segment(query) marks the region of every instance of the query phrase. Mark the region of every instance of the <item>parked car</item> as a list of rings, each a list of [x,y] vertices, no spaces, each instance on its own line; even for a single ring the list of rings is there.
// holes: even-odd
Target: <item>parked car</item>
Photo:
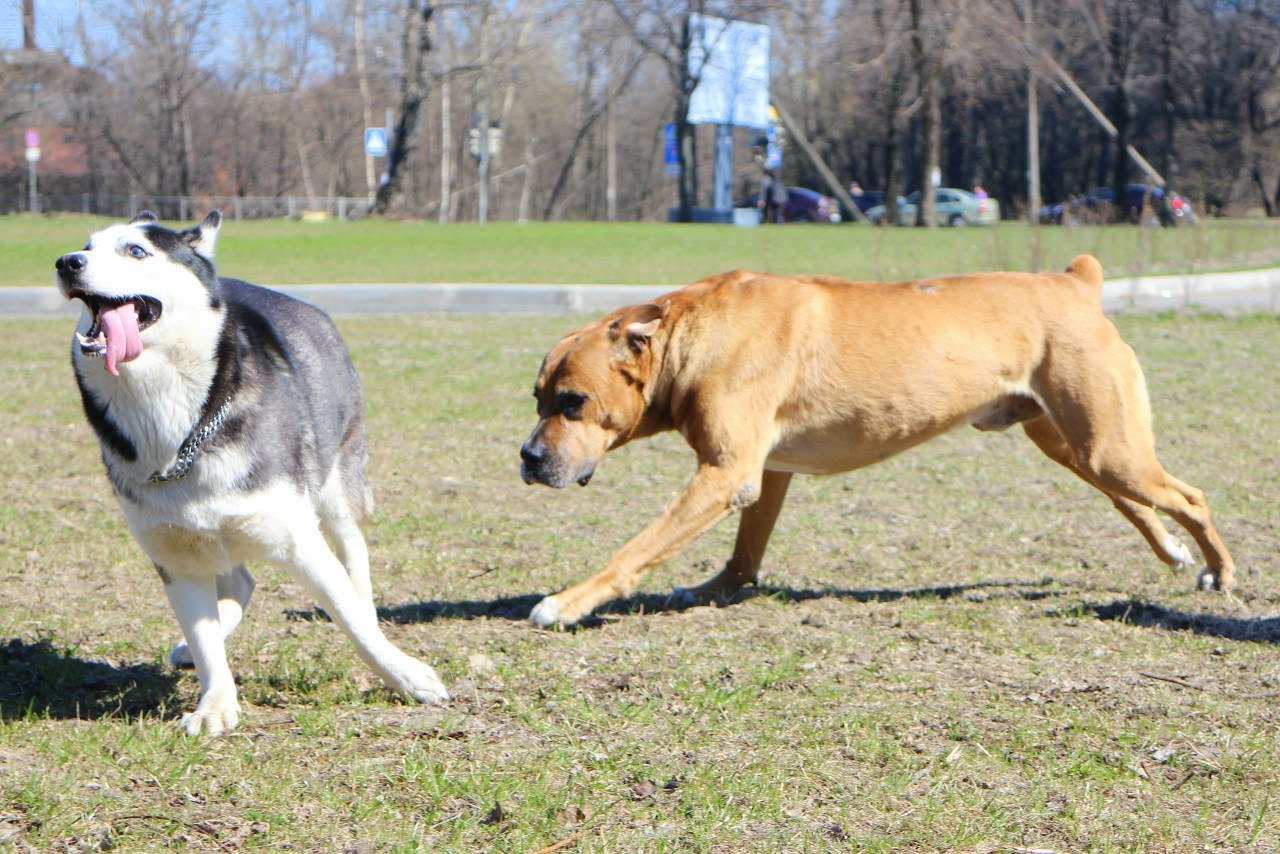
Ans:
[[[1180,195],[1157,187],[1140,184],[1130,184],[1126,186],[1124,203],[1117,206],[1114,187],[1097,188],[1078,198],[1043,207],[1040,212],[1040,221],[1045,224],[1080,223],[1104,223],[1115,222],[1169,226],[1184,224],[1198,224],[1198,218],[1189,200]]]
[[[839,207],[835,201],[814,191],[803,188],[787,186],[788,199],[782,210],[784,222],[793,223],[827,222],[838,223],[842,220]],[[735,208],[752,208],[757,206],[757,197],[753,196],[735,202]]]
[[[883,191],[875,190],[866,190],[851,197],[859,210],[865,215],[873,207],[885,205],[885,195]],[[840,208],[841,215],[844,221],[857,221],[857,217],[841,203]]]
[[[992,225],[999,221],[1000,215],[999,203],[993,198],[979,198],[964,190],[953,188],[940,188],[936,191],[937,205],[937,221],[939,225],[958,227],[973,225]],[[897,225],[915,225],[922,193],[917,191],[898,201]],[[877,224],[885,217],[887,209],[885,205],[878,205],[865,211],[869,220]]]

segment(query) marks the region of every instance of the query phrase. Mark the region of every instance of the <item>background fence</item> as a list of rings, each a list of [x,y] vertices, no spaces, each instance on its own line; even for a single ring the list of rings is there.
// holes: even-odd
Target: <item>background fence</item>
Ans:
[[[93,214],[131,218],[144,210],[150,210],[161,218],[182,221],[200,217],[214,209],[222,210],[224,216],[237,221],[286,217],[329,218],[344,221],[365,218],[371,206],[366,198],[346,197],[309,197],[299,196],[277,197],[251,196],[151,196],[140,194],[124,195],[82,193],[78,194],[39,194],[36,211],[47,213],[55,212]],[[32,208],[27,197],[12,197],[0,202],[0,213],[28,212]]]

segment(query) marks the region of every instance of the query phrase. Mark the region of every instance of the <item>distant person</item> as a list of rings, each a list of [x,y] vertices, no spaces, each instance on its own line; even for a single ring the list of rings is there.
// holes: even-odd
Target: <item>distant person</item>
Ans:
[[[859,182],[855,181],[851,181],[849,187],[849,195],[855,199],[863,195],[864,191]]]
[[[975,184],[973,195],[980,200],[984,200],[988,198],[988,193],[981,184]]]
[[[783,223],[783,210],[788,198],[787,188],[778,175],[777,171],[765,168],[762,172],[760,190],[757,204],[762,213],[762,223]]]

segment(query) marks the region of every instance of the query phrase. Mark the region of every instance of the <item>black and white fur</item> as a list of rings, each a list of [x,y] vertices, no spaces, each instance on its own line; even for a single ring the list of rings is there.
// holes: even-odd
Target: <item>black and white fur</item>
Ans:
[[[157,568],[185,639],[169,656],[174,665],[194,664],[201,686],[200,704],[182,720],[187,733],[216,735],[236,727],[240,715],[236,689],[223,642],[239,622],[255,585],[244,562],[261,559],[289,570],[351,639],[361,657],[395,692],[418,702],[442,702],[448,693],[432,668],[400,651],[381,632],[374,609],[366,545],[358,525],[373,503],[365,474],[367,457],[361,384],[337,330],[322,311],[277,292],[216,275],[212,254],[222,215],[214,211],[198,226],[180,232],[165,229],[148,213],[93,235],[84,249],[57,261],[57,283],[64,295],[84,301],[86,309],[77,330],[83,335],[95,327],[97,309],[129,300],[139,307],[143,351],[111,376],[80,335],[73,343],[72,359],[87,418],[97,434],[107,472],[133,534]],[[228,402],[224,422],[203,445],[186,478],[150,483],[153,474],[170,471],[183,441]]]

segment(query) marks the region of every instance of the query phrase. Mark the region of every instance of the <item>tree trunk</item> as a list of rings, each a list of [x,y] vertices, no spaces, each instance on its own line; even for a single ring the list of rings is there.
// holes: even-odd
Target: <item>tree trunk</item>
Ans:
[[[1166,180],[1172,183],[1176,180],[1177,163],[1176,148],[1176,103],[1177,89],[1174,79],[1174,58],[1178,33],[1178,10],[1179,0],[1161,0],[1161,50],[1162,98],[1161,113],[1163,128],[1163,148],[1161,162],[1161,170]]]
[[[918,213],[917,225],[930,228],[937,227],[936,187],[934,183],[934,177],[939,168],[941,131],[940,124],[939,57],[933,55],[936,46],[926,46],[922,0],[909,0],[912,26],[912,42],[920,94],[923,100],[922,131],[922,153],[920,177],[920,202],[917,209]]]
[[[412,156],[416,148],[417,130],[421,107],[427,93],[427,83],[424,72],[425,58],[431,47],[429,25],[434,10],[430,0],[408,0],[405,15],[404,64],[398,116],[390,144],[386,177],[378,188],[372,213],[376,215],[385,215],[391,210],[412,163]]]
[[[677,222],[691,222],[696,190],[696,150],[692,136],[693,126],[689,124],[687,116],[690,98],[696,82],[690,76],[688,70],[688,58],[691,45],[691,37],[688,16],[683,22],[677,54],[679,67],[673,70],[676,80],[677,93],[674,118],[675,122],[679,172],[678,177],[678,205]]]
[[[1132,106],[1127,88],[1129,59],[1133,22],[1127,3],[1120,3],[1113,9],[1109,37],[1109,48],[1112,76],[1111,120],[1116,129],[1112,154],[1110,184],[1115,194],[1116,214],[1121,215],[1124,210],[1129,171],[1128,147],[1132,120]]]
[[[372,105],[365,56],[364,0],[355,0],[354,12],[354,31],[356,71],[362,107],[362,114],[365,128],[372,128]],[[368,201],[373,202],[376,186],[376,172],[374,158],[366,154],[364,159]]]

